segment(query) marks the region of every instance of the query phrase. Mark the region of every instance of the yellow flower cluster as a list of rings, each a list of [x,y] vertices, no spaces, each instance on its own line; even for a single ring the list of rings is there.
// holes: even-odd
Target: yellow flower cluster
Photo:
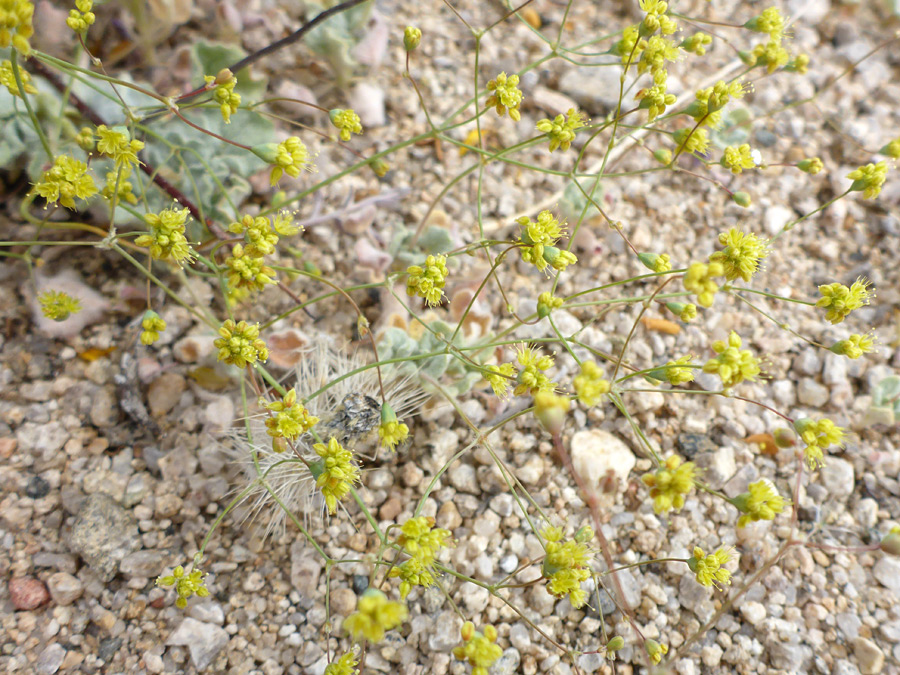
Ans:
[[[761,373],[760,362],[749,350],[741,350],[742,340],[735,331],[731,331],[727,341],[715,341],[712,345],[712,349],[717,353],[716,357],[710,359],[703,367],[704,372],[713,373],[719,376],[722,381],[724,387],[732,387],[746,380],[752,381]]]
[[[668,3],[664,0],[639,0],[639,8],[646,13],[640,25],[640,35],[645,36],[653,34],[658,30],[662,35],[670,35],[676,32],[678,28],[676,22],[667,15]]]
[[[544,292],[539,295],[537,303],[537,313],[540,318],[544,318],[550,315],[553,310],[561,307],[564,303],[563,298],[554,297],[551,292]]]
[[[840,323],[853,311],[869,304],[870,298],[875,297],[875,290],[869,290],[871,282],[864,277],[860,277],[849,287],[837,282],[819,286],[818,289],[822,297],[816,302],[816,306],[827,310],[826,319],[833,324]]]
[[[520,217],[517,221],[523,229],[520,234],[519,239],[521,243],[520,250],[523,260],[535,265],[541,271],[546,271],[548,265],[558,271],[564,271],[568,265],[577,262],[577,257],[568,251],[560,250],[555,245],[565,232],[565,223],[560,223],[548,209],[539,213],[536,222],[525,216]]]
[[[553,153],[558,147],[564,151],[568,150],[575,137],[577,130],[585,126],[585,117],[583,113],[571,107],[565,115],[559,113],[553,120],[543,119],[537,122],[536,128],[547,136],[549,140],[549,151]]]
[[[720,288],[713,278],[723,276],[725,273],[723,264],[713,261],[709,265],[697,262],[691,264],[683,280],[684,288],[697,294],[697,304],[709,308],[713,303],[714,295]]]
[[[476,631],[473,622],[466,621],[461,628],[461,634],[464,644],[453,648],[453,654],[457,659],[466,660],[472,667],[472,675],[489,675],[490,667],[503,655],[503,650],[495,643],[498,637],[496,629],[490,625],[484,626],[482,633]]]
[[[392,451],[394,451],[398,445],[406,440],[409,434],[409,426],[399,421],[392,407],[385,401],[381,408],[381,423],[378,429],[378,435],[383,446]]]
[[[94,13],[92,12],[93,0],[76,0],[76,8],[71,10],[66,21],[68,27],[75,32],[83,34],[87,31],[90,26],[94,24],[96,18]]]
[[[677,145],[677,153],[686,152],[704,154],[708,148],[709,142],[708,131],[704,128],[692,128],[689,127],[676,130],[673,134],[673,138]]]
[[[562,528],[548,526],[540,533],[545,541],[545,556],[542,566],[542,576],[548,580],[547,589],[550,594],[558,598],[562,598],[568,595],[572,607],[577,609],[583,606],[587,600],[588,593],[581,588],[581,583],[587,580],[590,576],[589,562],[594,555],[587,543],[594,537],[590,527],[581,528],[572,540],[564,541]]]
[[[98,142],[97,149],[100,153],[112,158],[117,165],[135,165],[140,164],[137,154],[145,146],[142,141],[130,138],[125,128],[110,128],[105,125],[100,125],[97,129]]]
[[[130,165],[122,164],[117,170],[106,173],[106,183],[101,193],[104,198],[111,201],[114,197],[119,202],[126,202],[132,205],[137,204],[138,200],[137,196],[133,194],[133,185],[128,179],[132,170]]]
[[[517,87],[519,80],[518,75],[507,76],[505,72],[501,72],[496,78],[489,81],[486,87],[491,93],[486,102],[486,106],[495,108],[497,115],[502,117],[508,110],[510,118],[518,122],[521,118],[519,107],[523,98],[523,94]]]
[[[767,241],[761,239],[752,233],[746,233],[733,227],[726,232],[720,233],[718,237],[719,243],[724,246],[724,250],[713,253],[709,259],[711,263],[721,263],[726,279],[731,282],[739,277],[747,283],[758,269],[759,261],[768,255]]]
[[[832,445],[843,446],[844,430],[836,425],[830,419],[824,418],[817,421],[807,418],[803,418],[794,421],[794,427],[801,439],[806,445],[804,453],[808,468],[811,472],[820,466],[824,466],[824,449]]]
[[[32,192],[42,197],[49,203],[59,203],[68,209],[75,210],[75,199],[80,199],[86,201],[96,194],[98,190],[93,178],[88,172],[87,164],[66,155],[61,155],[56,158],[52,167],[44,172],[39,180],[34,186]]]
[[[270,177],[270,184],[274,186],[279,182],[282,176],[286,174],[293,178],[298,178],[302,170],[313,171],[314,167],[311,161],[311,155],[303,142],[297,136],[292,136],[277,144],[269,143],[253,147],[252,152],[272,166]]]
[[[67,319],[73,314],[81,311],[81,304],[80,300],[61,291],[49,290],[39,295],[38,300],[43,316],[54,321],[61,322]]]
[[[0,63],[0,85],[5,86],[12,96],[22,97],[21,96],[10,59],[5,60]],[[30,74],[20,67],[19,72],[26,93],[32,94],[37,92],[36,88],[30,84],[31,78]]]
[[[27,58],[31,53],[31,47],[28,40],[34,33],[32,21],[34,10],[34,4],[29,0],[0,0],[0,48],[12,47]]]
[[[777,514],[781,513],[790,502],[779,495],[771,481],[764,479],[748,485],[748,491],[730,500],[733,505],[743,514],[736,523],[739,528],[746,526],[750,521],[755,522],[761,520],[773,520]]]
[[[308,432],[320,419],[312,415],[304,405],[297,400],[296,390],[292,389],[283,396],[282,400],[268,403],[265,407],[276,415],[267,417],[265,421],[268,435],[274,439],[283,439],[294,440],[304,433]],[[277,445],[272,446],[278,451],[283,450],[283,446]]]
[[[715,128],[721,123],[721,110],[733,99],[741,99],[749,88],[740,80],[729,82],[720,80],[711,87],[699,90],[695,94],[695,101],[685,110],[686,114],[690,115],[698,125],[703,125]]]
[[[517,384],[514,390],[514,395],[519,396],[527,392],[533,395],[541,391],[552,391],[556,385],[543,373],[554,365],[553,356],[541,354],[538,350],[528,346],[524,346],[517,353],[517,360],[521,366],[517,376]]]
[[[350,491],[354,484],[358,482],[360,477],[359,469],[353,461],[353,453],[345,448],[332,436],[327,445],[322,443],[313,444],[313,449],[319,456],[321,460],[312,466],[317,487],[321,490],[329,513],[333,515],[336,511],[338,501],[342,500]]]
[[[149,228],[149,233],[141,235],[135,239],[135,245],[143,247],[148,247],[151,258],[161,260],[170,260],[179,265],[186,260],[189,261],[193,256],[193,252],[185,236],[185,224],[189,212],[187,208],[181,209],[166,209],[157,214],[145,214],[144,219]]]
[[[443,291],[449,271],[446,265],[446,255],[428,255],[423,266],[410,266],[407,270],[408,275],[406,292],[408,296],[418,296],[424,298],[427,305],[436,306],[442,302]]]
[[[580,373],[574,379],[574,388],[579,401],[586,407],[592,407],[599,404],[602,396],[610,391],[610,383],[602,377],[603,373],[594,361],[584,361],[581,365]]]
[[[494,394],[500,398],[506,397],[510,386],[516,373],[515,366],[511,363],[506,363],[499,365],[489,365],[486,367],[488,372],[484,373],[485,378],[491,386]]]
[[[381,591],[370,587],[363,594],[359,600],[357,611],[346,618],[343,623],[344,629],[357,641],[367,640],[372,643],[380,642],[384,637],[386,631],[394,629],[404,622],[408,615],[408,609],[403,603],[389,600]]]
[[[647,268],[656,273],[663,273],[671,270],[670,256],[667,254],[660,254],[643,252],[638,254],[639,261]]]
[[[340,139],[345,142],[350,140],[352,133],[360,135],[363,131],[359,115],[351,109],[332,109],[329,113],[330,122],[340,131]]]
[[[652,121],[665,112],[668,106],[674,105],[677,100],[676,95],[667,93],[667,72],[661,69],[654,77],[654,85],[650,87],[639,90],[635,97],[636,99],[640,100],[639,109],[648,109],[648,121]]]
[[[692,355],[687,355],[674,360],[668,361],[665,366],[653,370],[648,373],[649,376],[657,380],[664,380],[676,387],[694,380],[694,370],[691,366],[692,362]]]
[[[745,143],[739,146],[728,146],[724,149],[721,161],[721,165],[728,169],[734,174],[741,174],[744,169],[752,169],[757,166],[750,145]]]
[[[231,319],[227,319],[218,330],[220,337],[214,341],[214,345],[218,350],[217,360],[243,368],[258,361],[265,361],[268,357],[268,350],[263,340],[259,338],[259,329],[258,324],[251,325],[244,321],[236,322]]]
[[[357,650],[352,649],[327,665],[323,675],[358,675],[359,671],[356,667],[359,663]]]
[[[720,549],[714,553],[707,555],[700,547],[694,547],[693,556],[686,562],[700,584],[707,587],[714,586],[719,590],[723,590],[720,584],[731,585],[730,572],[722,567],[731,559],[728,550]]]
[[[849,190],[852,191],[862,191],[864,199],[873,199],[880,194],[881,189],[886,179],[887,165],[885,161],[881,161],[876,164],[868,164],[860,167],[846,176],[853,181]]]
[[[154,310],[147,310],[142,319],[142,331],[139,338],[141,343],[148,346],[158,341],[160,337],[160,333],[166,329],[166,323]]]
[[[201,598],[207,597],[210,593],[205,584],[205,574],[195,567],[190,573],[186,575],[183,566],[178,565],[173,571],[172,575],[162,576],[158,577],[156,581],[156,586],[174,586],[177,594],[176,605],[179,609],[183,609],[187,606],[187,602],[190,597],[195,594]]]
[[[697,306],[691,303],[667,302],[666,307],[672,312],[679,317],[680,320],[687,323],[691,321],[697,317]]]
[[[227,276],[229,291],[238,291],[238,298],[244,292],[250,292],[261,291],[267,285],[276,283],[274,269],[266,265],[263,257],[250,255],[241,244],[236,244],[232,249],[231,255],[223,261],[227,270]]]
[[[671,510],[680,510],[684,504],[684,498],[691,490],[694,484],[695,466],[693,462],[683,462],[679,456],[671,455],[659,469],[652,473],[644,474],[641,479],[644,484],[650,488],[650,495],[654,500],[654,511],[658,514],[667,512]]]
[[[230,118],[238,109],[241,102],[241,98],[240,94],[234,91],[237,83],[237,77],[227,68],[221,71],[215,76],[205,76],[205,82],[209,85],[215,83],[216,86],[213,92],[213,98],[215,102],[219,104],[222,117],[226,124],[230,124]]]
[[[400,577],[401,581],[399,591],[404,600],[414,586],[428,587],[435,583],[433,567],[435,559],[440,550],[450,545],[451,533],[446,529],[434,527],[435,523],[434,518],[421,516],[408,519],[401,527],[401,534],[398,538],[398,542],[410,558],[399,565],[391,568],[390,578]]]
[[[769,7],[758,16],[745,23],[745,27],[756,32],[768,34],[769,38],[768,42],[756,45],[750,54],[742,54],[742,58],[751,66],[758,65],[765,65],[769,74],[788,63],[790,59],[790,53],[783,47],[782,42],[785,35],[786,20],[777,7]],[[807,60],[794,69],[798,72],[805,72]]]
[[[851,334],[848,339],[839,341],[832,345],[829,350],[836,354],[846,356],[851,359],[858,359],[864,354],[872,352],[874,348],[875,338],[874,332],[870,331],[864,334]]]
[[[706,55],[706,47],[712,43],[712,36],[702,32],[698,32],[683,41],[680,46],[686,51],[701,56]]]

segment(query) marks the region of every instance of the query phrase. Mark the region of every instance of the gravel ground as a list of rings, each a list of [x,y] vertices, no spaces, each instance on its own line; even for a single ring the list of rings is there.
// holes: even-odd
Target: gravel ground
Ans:
[[[330,652],[347,644],[326,636],[325,578],[320,559],[292,526],[265,537],[265,517],[248,526],[245,507],[225,519],[207,549],[210,596],[178,611],[172,592],[154,587],[155,576],[190,558],[242,479],[231,431],[243,418],[239,390],[216,366],[211,334],[178,306],[160,310],[169,327],[153,350],[134,346],[143,284],[127,265],[110,253],[74,247],[45,249],[40,283],[84,289],[84,325],[63,335],[34,317],[33,292],[20,263],[0,264],[0,527],[0,671],[26,673],[323,673]],[[742,385],[740,395],[769,403],[793,417],[826,415],[850,431],[848,442],[799,493],[799,530],[819,543],[852,546],[874,543],[900,520],[900,429],[864,421],[875,385],[900,369],[900,272],[886,260],[900,242],[900,183],[895,168],[877,202],[848,198],[784,237],[767,261],[758,285],[780,294],[811,298],[816,284],[870,277],[878,290],[877,300],[847,321],[853,330],[875,329],[881,341],[877,353],[855,362],[813,348],[728,299],[674,336],[641,328],[628,348],[635,363],[656,363],[691,351],[705,359],[711,342],[737,329],[750,349],[766,355],[768,380]],[[677,265],[711,254],[717,232],[737,224],[767,235],[846,188],[844,176],[900,131],[900,49],[887,49],[829,88],[816,103],[756,120],[749,141],[774,163],[821,155],[828,170],[815,177],[776,167],[739,181],[756,202],[749,211],[727,202],[711,184],[668,173],[604,183],[603,202],[637,248],[669,252]],[[900,673],[900,558],[794,547],[698,643],[671,663],[676,673]],[[417,24],[426,36],[411,68],[432,115],[442,120],[470,92],[473,45],[445,5],[385,2],[372,28],[364,83],[335,88],[318,61],[301,70],[304,48],[296,46],[266,62],[275,93],[290,96],[308,87],[323,107],[352,106],[363,116],[367,142],[379,148],[424,131],[427,122],[406,79],[397,38],[405,24]],[[610,407],[572,414],[564,438],[583,473],[604,482],[603,525],[621,565],[647,558],[688,557],[693,547],[734,546],[736,584],[750,576],[792,533],[788,517],[735,530],[736,513],[708,494],[695,495],[672,517],[657,517],[638,477],[651,465],[638,451],[628,422]],[[446,143],[410,146],[390,161],[394,169],[382,183],[362,173],[327,189],[320,212],[337,214],[310,224],[302,242],[306,257],[344,285],[382,279],[398,225],[416,226],[446,182],[473,160]],[[704,467],[709,484],[733,497],[759,477],[772,478],[783,495],[791,492],[797,465],[791,450],[764,457],[744,439],[777,427],[775,416],[743,401],[643,393],[625,400],[642,429],[664,455],[675,451]],[[465,575],[494,582],[542,552],[484,447],[473,449],[452,465],[423,507],[459,541],[443,558]],[[815,0],[785,6],[798,19],[793,41],[814,56],[807,79],[783,74],[759,84],[747,103],[752,111],[777,109],[810,95],[900,27],[881,7]],[[449,407],[427,406],[413,426],[410,448],[367,464],[361,494],[384,525],[406,520],[439,467],[475,437]],[[725,596],[697,585],[684,564],[666,563],[623,571],[619,579],[643,633],[676,649],[715,613]],[[459,641],[460,621],[445,596],[433,588],[410,595],[410,621],[367,654],[366,671],[412,675],[468,672],[449,652]],[[540,119],[576,103],[597,119],[614,107],[618,70],[575,70],[555,60],[525,75],[522,126],[491,117],[484,120],[488,141],[513,145]],[[453,601],[477,625],[496,624],[504,654],[491,673],[606,673],[613,668],[594,653],[571,662],[529,630],[508,607],[479,587],[445,582]],[[526,416],[492,436],[492,448],[544,509],[571,525],[585,521],[587,511],[567,475],[553,460],[549,440]],[[547,634],[571,650],[597,650],[604,618],[608,631],[631,634],[612,603],[583,612],[537,587],[511,591],[508,598]],[[234,4],[204,1],[195,5],[195,19],[158,50],[158,63],[168,63],[216,10],[206,35],[240,34],[246,48],[268,43],[297,17],[270,0]],[[491,165],[484,176],[486,233],[506,233],[516,216],[559,201],[562,182],[510,166]],[[303,348],[328,337],[368,358],[364,345],[349,344],[356,321],[346,303],[316,304],[315,319],[297,313],[270,334],[275,372],[287,374]],[[559,288],[565,294],[641,273],[618,237],[595,219],[576,242],[580,264]],[[559,328],[608,353],[619,347],[639,314],[637,307],[598,315],[596,308],[553,313]],[[484,38],[480,60],[485,79],[544,53],[525,25],[512,23]],[[358,557],[374,548],[374,538],[355,509],[350,517],[308,517],[310,531],[333,557]],[[462,181],[429,217],[464,242],[472,238],[474,182]],[[370,569],[361,563],[334,568],[329,578],[332,625],[353,611]],[[827,344],[851,331],[826,325],[816,313],[763,302],[758,305],[802,335]],[[634,18],[615,14],[616,3],[577,3],[569,19],[577,41]],[[526,314],[547,283],[523,265],[509,264],[505,280],[512,303]],[[465,416],[482,429],[507,410],[483,388],[463,399]],[[355,294],[376,330],[400,320],[389,296]],[[500,297],[476,306],[469,334],[509,326]],[[0,238],[29,238],[35,230],[15,220],[21,191],[0,214]],[[291,307],[290,299],[270,289],[244,319],[264,320]],[[498,4],[463,2],[456,5],[472,25],[489,25],[502,14]],[[321,178],[345,166],[349,156],[322,144],[317,161]],[[615,673],[643,672],[642,657],[630,644],[621,651]],[[753,16],[744,2],[713,2],[718,18]],[[196,280],[179,287],[208,307],[214,288]],[[562,6],[539,0],[533,6],[553,32]],[[536,151],[529,160],[567,170],[566,159]],[[560,353],[556,378],[570,382],[575,363]],[[448,296],[472,297],[470,282],[451,280]],[[452,270],[454,279],[484,278],[478,266]],[[341,205],[381,194],[392,197],[354,210]],[[672,71],[670,91],[692,90],[697,81],[681,82]],[[530,340],[548,335],[543,324],[516,334]],[[305,298],[320,291],[298,279],[291,286]],[[163,86],[179,75],[157,70],[147,74]],[[597,144],[585,154],[590,166],[601,158]],[[300,205],[300,219],[313,217],[312,203]],[[37,20],[57,15],[41,2]]]

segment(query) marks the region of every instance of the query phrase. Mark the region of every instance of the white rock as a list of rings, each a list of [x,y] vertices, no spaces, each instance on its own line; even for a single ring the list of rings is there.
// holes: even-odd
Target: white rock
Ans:
[[[845,499],[853,492],[855,484],[854,468],[850,462],[839,458],[827,457],[825,461],[825,465],[821,471],[823,484],[831,495],[841,500]]]
[[[880,583],[887,588],[892,590],[900,597],[900,559],[888,556],[883,556],[875,565],[873,569],[873,574]]]
[[[792,210],[782,205],[775,205],[766,209],[764,217],[764,222],[766,231],[773,236],[779,233],[785,225],[796,217]]]
[[[762,621],[766,616],[766,609],[761,603],[754,601],[750,601],[741,605],[740,610],[742,615],[747,622],[754,626]]]
[[[800,380],[798,388],[798,398],[801,404],[815,408],[821,408],[829,401],[830,395],[829,389],[811,378],[804,378]]]
[[[220,651],[228,644],[229,638],[228,633],[222,628],[216,625],[202,622],[187,616],[169,637],[166,644],[180,646],[188,646],[192,662],[197,669],[202,671],[210,665]]]
[[[385,95],[383,90],[376,86],[363,82],[361,82],[354,87],[350,97],[351,107],[360,117],[363,127],[377,127],[382,126],[386,123],[385,106]]]
[[[571,455],[575,470],[591,485],[597,485],[610,472],[617,477],[622,488],[627,484],[628,473],[635,467],[636,459],[629,447],[619,438],[604,430],[594,429],[576,432],[571,441]]]
[[[875,675],[881,672],[884,666],[885,656],[882,650],[872,641],[866,638],[859,637],[853,643],[854,653],[859,663],[860,672],[864,675]]]

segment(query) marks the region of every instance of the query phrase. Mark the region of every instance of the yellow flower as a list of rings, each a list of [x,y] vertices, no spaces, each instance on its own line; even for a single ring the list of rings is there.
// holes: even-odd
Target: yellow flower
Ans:
[[[268,435],[274,438],[284,438],[292,440],[307,432],[318,422],[319,418],[313,416],[303,404],[297,401],[296,389],[290,389],[281,400],[269,403],[265,406],[268,410],[277,414],[266,418],[265,423]]]
[[[327,445],[320,443],[313,444],[313,448],[322,460],[313,465],[313,473],[316,478],[316,485],[322,492],[329,514],[335,514],[338,502],[349,493],[352,486],[359,481],[359,468],[352,462],[353,456],[351,451],[344,448],[335,438],[331,437]]]
[[[893,159],[900,159],[900,137],[892,140],[879,150],[879,153],[887,156]]]
[[[483,632],[476,631],[473,623],[467,620],[461,628],[461,634],[464,644],[453,648],[453,654],[457,659],[466,660],[472,667],[472,675],[488,675],[490,667],[502,656],[503,650],[495,643],[498,637],[496,629],[491,625],[484,626]]]
[[[340,132],[340,139],[345,142],[350,140],[351,133],[362,134],[363,130],[360,118],[352,109],[333,109],[329,112],[329,116],[332,123]]]
[[[572,107],[566,115],[560,114],[553,119],[543,119],[537,122],[536,128],[547,136],[549,140],[549,151],[553,153],[558,147],[564,151],[568,150],[575,137],[577,129],[585,126],[585,115]]]
[[[720,233],[718,237],[719,243],[726,247],[721,251],[713,253],[709,259],[711,263],[721,263],[727,280],[732,281],[739,277],[748,283],[758,268],[759,260],[768,256],[767,241],[760,239],[753,233],[745,233],[733,227],[726,232]]]
[[[697,304],[708,308],[713,304],[714,294],[719,289],[718,285],[713,279],[720,276],[724,276],[725,272],[722,263],[712,262],[708,265],[697,262],[691,264],[683,280],[684,288],[697,294]]]
[[[39,295],[38,299],[43,316],[54,321],[61,322],[66,320],[73,314],[81,311],[81,304],[80,300],[61,291],[49,290]]]
[[[665,69],[666,61],[675,62],[679,56],[679,47],[673,40],[657,35],[653,35],[646,41],[646,45],[641,54],[641,59],[638,64],[638,72],[643,73],[648,70],[653,74]]]
[[[148,346],[158,341],[160,337],[160,333],[164,331],[166,327],[166,322],[155,312],[147,309],[142,320],[142,326],[143,330],[140,335],[140,340],[143,345]]]
[[[639,90],[635,97],[636,99],[640,100],[639,109],[648,109],[648,121],[653,121],[657,117],[665,113],[668,106],[674,105],[677,99],[676,95],[667,93],[666,72],[662,70],[658,72],[659,77],[662,81],[650,87]]]
[[[706,47],[712,43],[712,36],[702,32],[698,32],[683,41],[680,46],[684,50],[701,56],[706,54]]]
[[[16,81],[10,60],[5,60],[0,63],[0,85],[5,86],[12,96],[22,97]],[[19,72],[24,86],[25,92],[31,94],[37,93],[37,89],[31,84],[31,75],[25,70],[20,67]]]
[[[408,608],[402,603],[388,600],[386,596],[380,591],[370,587],[363,594],[359,600],[358,611],[347,617],[343,623],[344,629],[351,635],[354,640],[360,641],[364,639],[372,643],[380,642],[384,637],[386,631],[394,629],[403,623],[408,615]]]
[[[76,0],[76,9],[70,10],[69,15],[66,21],[68,27],[77,33],[85,33],[89,27],[95,22],[95,16],[92,11],[92,0]]]
[[[663,380],[667,381],[674,386],[678,386],[690,382],[694,380],[694,369],[690,367],[692,360],[692,355],[687,355],[674,360],[668,361],[665,366],[653,370],[648,373],[649,376],[657,380]]]
[[[647,268],[656,273],[663,273],[671,270],[670,256],[667,254],[660,254],[643,252],[638,254],[639,261]]]
[[[521,118],[519,107],[524,94],[517,88],[519,81],[518,74],[507,77],[506,72],[501,72],[496,78],[489,81],[486,88],[493,93],[486,100],[486,106],[495,108],[497,115],[502,117],[508,110],[510,118],[518,122]]]
[[[128,179],[131,173],[131,169],[130,165],[122,164],[117,171],[111,171],[106,173],[106,183],[101,193],[104,198],[108,200],[112,200],[114,195],[118,202],[126,202],[132,205],[137,204],[138,200],[137,196],[133,194],[133,185]]]
[[[743,169],[751,169],[756,167],[756,162],[752,155],[751,149],[749,144],[743,144],[739,146],[729,146],[724,149],[721,161],[722,166],[731,170],[732,173],[736,175],[742,173]]]
[[[61,155],[56,158],[52,167],[43,173],[38,183],[34,184],[32,192],[42,197],[49,203],[59,203],[68,209],[75,210],[75,199],[80,199],[86,201],[96,194],[98,190],[93,178],[88,172],[87,164],[66,155]]]
[[[501,398],[505,398],[508,392],[509,387],[513,380],[512,378],[516,375],[516,369],[512,363],[505,363],[500,365],[489,365],[486,367],[489,372],[484,374],[485,378],[490,384],[495,395]]]
[[[639,5],[642,11],[647,12],[640,26],[640,31],[642,36],[648,36],[654,33],[658,30],[664,35],[670,35],[677,31],[677,23],[666,14],[668,7],[668,3],[663,0],[640,0]]]
[[[550,315],[553,310],[562,307],[565,301],[561,298],[554,297],[551,292],[544,292],[539,295],[537,303],[537,313],[540,318],[544,318],[549,315]]]
[[[731,585],[730,572],[722,567],[731,559],[728,550],[720,549],[713,554],[707,555],[698,546],[693,549],[693,555],[687,562],[688,566],[695,575],[698,582],[705,587],[715,586],[718,590],[722,590],[720,584]]]
[[[772,39],[779,39],[783,36],[786,24],[785,18],[777,7],[770,7],[765,10],[758,16],[746,22],[743,26],[756,32],[767,33]]]
[[[416,49],[420,43],[422,35],[421,30],[415,27],[407,26],[404,30],[404,35],[403,39],[404,43],[404,47],[407,52],[410,52]]]
[[[687,323],[691,321],[697,317],[697,306],[691,303],[667,302],[666,307],[680,318],[680,320]]]
[[[12,47],[27,58],[31,53],[31,47],[28,40],[34,33],[32,22],[34,10],[34,4],[29,0],[0,0],[0,48]]]
[[[849,288],[839,283],[835,283],[819,286],[818,290],[822,296],[816,303],[817,307],[827,309],[826,319],[833,324],[841,323],[852,311],[869,304],[870,298],[875,297],[875,290],[869,290],[871,282],[864,277],[859,277]]]
[[[227,276],[229,288],[234,289],[246,289],[250,291],[261,291],[268,285],[276,283],[274,269],[265,264],[264,259],[260,256],[253,256],[246,252],[241,244],[236,244],[232,249],[231,255],[225,259],[224,263],[227,269]]]
[[[130,139],[126,129],[122,127],[110,128],[105,125],[100,125],[97,129],[98,142],[97,149],[100,153],[111,157],[117,165],[123,164],[132,165],[140,164],[137,154],[144,146],[144,142],[134,139]]]
[[[382,405],[381,412],[381,423],[378,429],[378,434],[383,446],[392,451],[395,450],[397,445],[405,441],[409,434],[409,429],[407,425],[398,421],[397,417],[391,406],[386,402]]]
[[[269,143],[256,146],[251,148],[252,152],[272,166],[270,177],[270,185],[276,185],[285,173],[293,178],[298,178],[302,170],[313,171],[314,167],[311,162],[311,157],[309,151],[299,137],[294,136],[286,139],[279,144]]]
[[[144,219],[149,228],[149,233],[140,236],[135,239],[135,245],[143,247],[148,247],[151,258],[162,260],[170,260],[180,265],[183,261],[192,259],[193,253],[185,236],[185,224],[189,211],[185,209],[166,209],[157,214],[145,214]]]
[[[860,167],[846,176],[854,181],[849,189],[851,191],[863,191],[863,197],[866,199],[873,199],[879,194],[886,179],[887,165],[885,161],[881,161],[876,164],[869,164]]]
[[[219,351],[217,356],[218,360],[242,368],[259,360],[264,362],[268,357],[268,351],[264,341],[259,338],[259,329],[258,324],[251,325],[244,321],[236,322],[231,319],[227,319],[218,330],[220,337],[214,341],[214,345]]]
[[[359,664],[357,649],[355,648],[344,654],[326,666],[323,675],[359,675],[359,670],[355,668]]]
[[[568,397],[557,395],[551,391],[539,391],[534,396],[535,415],[539,422],[546,430],[552,434],[558,433],[563,427],[565,420],[565,416],[570,408],[570,401]]]
[[[724,387],[732,387],[746,380],[753,381],[761,371],[759,359],[753,356],[749,350],[741,350],[742,340],[735,331],[731,331],[727,342],[723,341],[715,341],[712,346],[718,356],[707,361],[703,368],[704,372],[717,374],[722,381]]]
[[[737,525],[740,529],[752,521],[755,522],[761,520],[773,520],[775,516],[783,511],[790,502],[779,495],[771,481],[764,479],[748,485],[748,492],[739,495],[730,501],[743,514],[739,519]]]
[[[813,157],[798,162],[797,167],[802,171],[812,175],[815,175],[822,171],[824,167],[822,160],[818,157]]]
[[[662,656],[668,652],[668,648],[666,644],[661,644],[655,640],[651,639],[646,639],[644,645],[650,659],[653,664],[658,664],[661,662]]]
[[[654,500],[654,510],[657,514],[664,513],[670,510],[680,510],[684,504],[684,498],[691,490],[694,484],[695,466],[693,462],[683,462],[677,455],[671,455],[661,467],[652,473],[644,474],[641,479],[644,484],[650,488],[650,495]]]
[[[194,594],[202,598],[209,596],[210,592],[205,585],[205,574],[195,567],[187,576],[183,567],[178,565],[173,571],[172,575],[162,576],[158,577],[156,581],[156,586],[174,586],[177,594],[176,605],[179,609],[184,609],[187,605],[187,600]]]
[[[843,446],[844,430],[833,423],[830,419],[824,418],[817,421],[807,418],[802,418],[794,421],[794,427],[801,439],[806,445],[804,452],[809,470],[813,471],[819,466],[824,466],[824,458],[823,449],[833,445]]]
[[[592,407],[596,405],[600,402],[602,396],[610,391],[610,383],[602,377],[603,373],[594,361],[584,361],[581,365],[580,374],[574,378],[574,387],[579,401],[586,407]]]
[[[765,65],[767,69],[768,74],[772,74],[776,70],[781,67],[787,65],[790,59],[790,54],[782,45],[780,40],[770,39],[767,43],[756,45],[748,58],[750,65]]]
[[[707,130],[704,128],[683,128],[674,132],[673,137],[678,146],[678,152],[705,153],[708,147],[709,142]]]
[[[563,533],[561,529],[553,526],[544,529],[541,534],[545,541],[545,556],[542,566],[542,576],[548,580],[547,591],[559,599],[568,595],[572,606],[577,609],[583,606],[587,600],[587,592],[581,589],[581,584],[590,577],[590,562],[594,554],[587,544],[591,537],[577,535],[573,540],[563,541]]]
[[[553,366],[554,361],[552,356],[544,355],[532,347],[525,346],[517,353],[517,360],[522,367],[519,371],[517,378],[517,385],[514,390],[514,394],[518,396],[527,392],[534,395],[540,391],[552,391],[556,386],[543,372]]]
[[[215,76],[205,76],[205,80],[207,85],[215,83],[216,86],[213,92],[213,98],[215,102],[219,104],[222,117],[226,124],[230,124],[230,118],[238,109],[241,102],[241,95],[234,90],[237,83],[237,79],[229,69],[225,68]]]
[[[243,234],[247,246],[245,251],[249,256],[258,257],[273,254],[280,237],[273,229],[268,218],[261,216],[254,217],[250,215],[244,215],[240,222],[232,222],[229,226],[229,231],[236,234]]]
[[[851,359],[858,359],[864,354],[872,352],[874,348],[875,338],[875,334],[871,331],[864,334],[851,334],[848,339],[839,341],[832,345],[829,350],[836,354],[846,356]]]
[[[446,255],[428,255],[423,266],[411,266],[407,268],[408,275],[406,292],[409,297],[417,295],[425,299],[426,304],[433,306],[439,305],[442,300],[444,287],[446,283],[446,278],[449,272],[446,266]]]

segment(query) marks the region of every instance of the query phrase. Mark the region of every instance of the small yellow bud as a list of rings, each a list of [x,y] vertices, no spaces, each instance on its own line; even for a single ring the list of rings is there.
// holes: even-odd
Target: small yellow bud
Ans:
[[[407,26],[404,31],[404,47],[407,52],[414,51],[419,45],[421,40],[422,34],[420,29],[411,26]]]

